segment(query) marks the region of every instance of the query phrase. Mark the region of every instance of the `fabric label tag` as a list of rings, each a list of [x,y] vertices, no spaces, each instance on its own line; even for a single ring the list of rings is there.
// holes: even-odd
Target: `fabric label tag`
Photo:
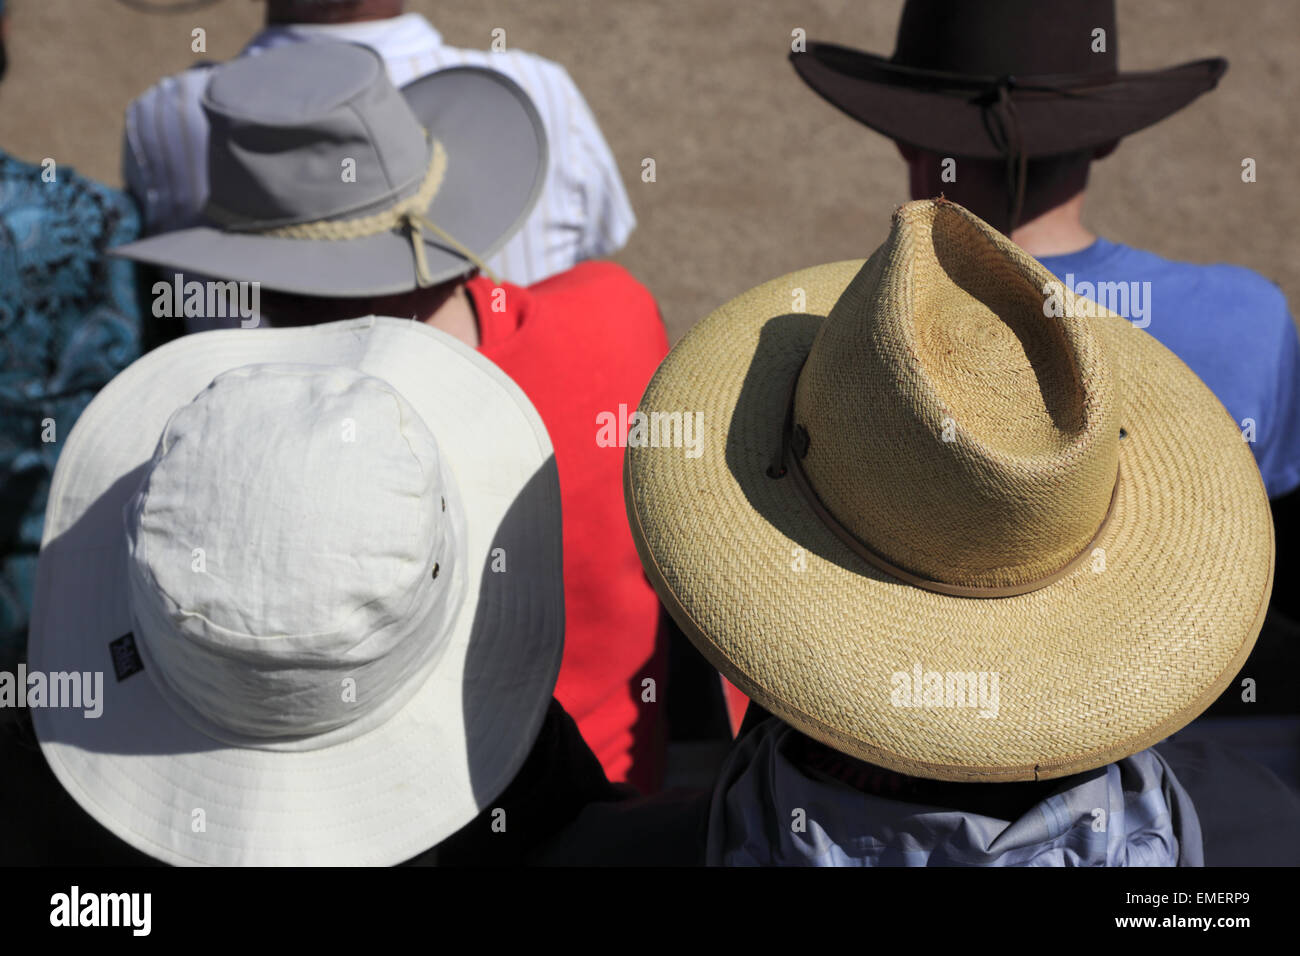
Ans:
[[[113,665],[118,683],[145,668],[136,647],[133,632],[129,632],[109,644]]]

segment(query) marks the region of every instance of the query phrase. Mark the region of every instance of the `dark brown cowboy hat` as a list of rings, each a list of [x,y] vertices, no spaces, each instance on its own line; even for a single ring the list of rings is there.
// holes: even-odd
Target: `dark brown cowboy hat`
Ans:
[[[906,0],[893,56],[889,59],[834,44],[810,42],[806,52],[791,54],[792,63],[803,80],[829,102],[886,137],[921,149],[965,158],[1017,160],[1061,154],[1101,146],[1154,124],[1214,87],[1228,66],[1223,58],[1204,59],[1157,71],[1119,72],[1114,0],[1072,0],[1068,3],[1044,3],[1040,0]]]

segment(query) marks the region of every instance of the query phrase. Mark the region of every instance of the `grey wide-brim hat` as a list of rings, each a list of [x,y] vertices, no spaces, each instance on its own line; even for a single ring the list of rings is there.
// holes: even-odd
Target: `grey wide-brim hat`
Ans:
[[[326,40],[282,47],[231,61],[215,71],[201,103],[209,120],[209,198],[204,214],[213,224],[161,234],[111,249],[111,253],[162,268],[231,280],[255,281],[270,289],[315,296],[354,297],[399,293],[464,275],[495,253],[523,224],[541,192],[548,163],[546,135],[536,108],[515,81],[493,70],[458,66],[426,75],[398,90],[389,80],[383,59],[369,47]]]

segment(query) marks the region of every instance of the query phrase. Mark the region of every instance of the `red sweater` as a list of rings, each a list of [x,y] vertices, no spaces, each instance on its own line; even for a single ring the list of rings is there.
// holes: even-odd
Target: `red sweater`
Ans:
[[[531,287],[497,286],[481,276],[466,283],[479,317],[480,351],[513,378],[537,408],[553,443],[561,488],[566,616],[565,650],[555,696],[574,719],[612,781],[628,781],[647,793],[661,785],[664,755],[666,648],[658,637],[658,601],[641,568],[627,524],[622,487],[623,448],[597,444],[598,414],[619,413],[620,403],[635,410],[655,369],[668,352],[667,336],[652,296],[619,265],[591,261]],[[655,679],[655,703],[642,702],[642,680]]]

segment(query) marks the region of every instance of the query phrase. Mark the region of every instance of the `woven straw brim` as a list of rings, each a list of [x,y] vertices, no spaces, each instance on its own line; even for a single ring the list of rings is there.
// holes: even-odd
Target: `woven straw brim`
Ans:
[[[780,443],[788,391],[822,321],[863,262],[823,265],[768,282],[728,303],[696,325],[660,366],[639,407],[644,412],[701,412],[698,457],[672,447],[628,447],[624,485],[633,535],[648,575],[668,609],[710,662],[751,698],[804,733],[853,756],[909,775],[952,780],[1029,780],[1066,776],[1112,762],[1162,740],[1201,713],[1230,683],[1244,662],[1262,625],[1273,575],[1273,534],[1268,502],[1250,450],[1229,414],[1195,374],[1151,336],[1113,315],[1094,320],[1122,402],[1119,486],[1113,514],[1095,545],[1102,553],[1058,581],[1022,596],[982,599],[944,596],[903,583],[865,563],[820,522],[791,480],[767,474]],[[918,667],[925,673],[997,675],[997,706],[898,706],[896,675]],[[806,313],[788,314],[798,289],[807,295]]]

